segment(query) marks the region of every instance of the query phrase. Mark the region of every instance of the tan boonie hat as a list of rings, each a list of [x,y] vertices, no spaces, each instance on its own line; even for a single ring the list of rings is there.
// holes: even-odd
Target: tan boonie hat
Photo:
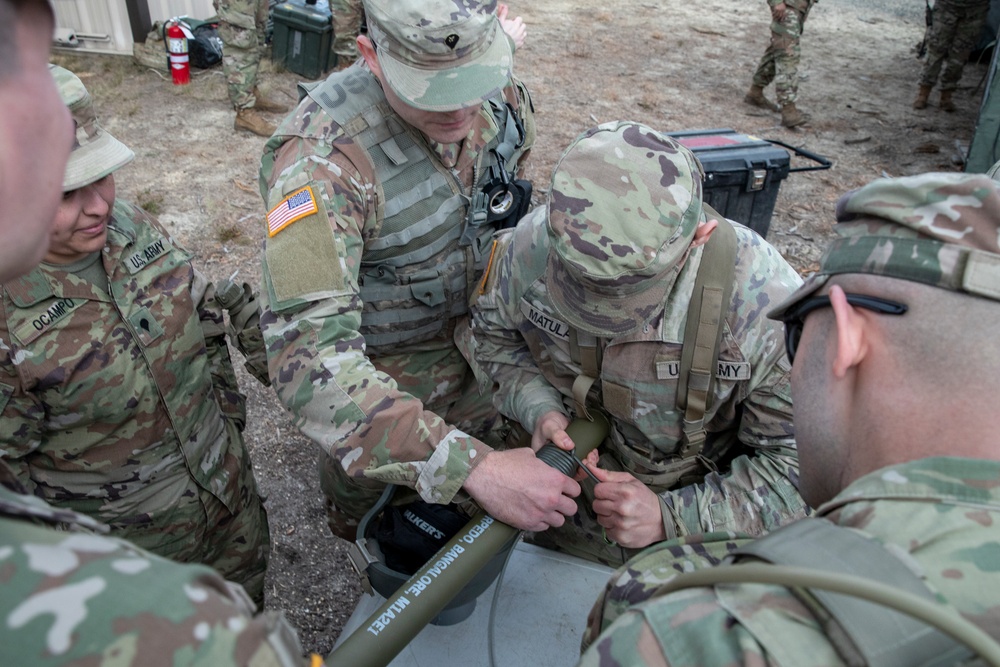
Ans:
[[[496,16],[497,4],[493,2],[468,3],[463,0],[363,0],[369,37],[376,46],[379,65],[393,91],[406,103],[416,108],[429,111],[451,111],[481,104],[485,100],[499,93],[510,81],[513,63],[512,47]]]
[[[555,168],[547,205],[547,220],[550,245],[545,280],[551,303],[559,315],[572,326],[593,335],[607,337],[631,332],[662,310],[694,236],[698,224],[702,219],[702,167],[694,155],[670,137],[638,123],[621,121],[603,124],[584,133],[569,146]]]
[[[786,312],[822,287],[834,275],[851,273],[878,275],[917,282],[1000,301],[1000,185],[987,175],[946,172],[877,180],[842,197],[837,204],[835,230],[841,237],[830,244],[823,257],[820,269],[783,303],[768,313],[768,317],[780,320]]]
[[[132,161],[135,153],[100,127],[91,97],[80,79],[70,71],[55,65],[50,65],[50,70],[63,100],[69,109],[75,125],[75,142],[66,167],[63,184],[63,191],[68,192],[97,181]]]

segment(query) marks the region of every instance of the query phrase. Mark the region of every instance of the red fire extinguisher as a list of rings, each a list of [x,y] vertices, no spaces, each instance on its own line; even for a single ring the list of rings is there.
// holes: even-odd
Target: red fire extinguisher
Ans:
[[[184,32],[176,20],[172,20],[165,28],[165,39],[167,48],[172,79],[174,85],[185,85],[190,83],[190,70],[188,48],[188,40]]]

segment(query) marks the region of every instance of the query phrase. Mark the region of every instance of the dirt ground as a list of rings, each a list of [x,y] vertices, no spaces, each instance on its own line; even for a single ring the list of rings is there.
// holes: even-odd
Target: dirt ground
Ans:
[[[768,41],[768,12],[762,0],[701,0],[697,3],[621,0],[611,9],[597,0],[510,0],[513,15],[522,14],[528,26],[528,41],[517,55],[516,71],[532,92],[540,134],[527,173],[541,202],[554,161],[573,137],[598,122],[627,118],[666,130],[728,128],[797,145],[832,159],[831,170],[793,173],[782,183],[768,238],[801,273],[814,269],[824,241],[831,235],[834,202],[840,195],[879,176],[957,170],[973,132],[987,65],[969,65],[957,97],[959,112],[947,114],[934,107],[918,112],[910,108],[920,67],[913,48],[923,35],[923,4],[899,10],[893,3],[823,0],[808,18],[802,44],[803,62],[799,106],[814,116],[810,126],[794,131],[780,127],[777,116],[742,103],[752,72]],[[264,210],[256,181],[263,138],[234,132],[221,69],[196,70],[190,86],[174,87],[166,76],[123,57],[59,55],[53,59],[80,74],[94,96],[105,127],[136,151],[136,161],[116,175],[119,195],[155,213],[180,242],[196,253],[198,263],[215,279],[234,274],[257,285]],[[261,491],[267,496],[273,546],[267,590],[267,606],[282,610],[300,632],[304,648],[326,655],[361,593],[345,555],[345,543],[330,535],[325,525],[315,467],[316,449],[295,430],[272,392],[241,371],[241,383],[251,402],[247,434]],[[276,71],[266,60],[261,85],[293,102],[298,75]]]

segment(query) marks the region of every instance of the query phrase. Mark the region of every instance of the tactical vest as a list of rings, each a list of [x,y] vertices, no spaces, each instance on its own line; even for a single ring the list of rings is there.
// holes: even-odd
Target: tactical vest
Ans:
[[[823,518],[810,518],[793,522],[732,552],[737,563],[717,566],[679,575],[657,590],[660,595],[694,587],[756,583],[786,586],[820,621],[827,640],[849,667],[939,667],[962,664],[977,653],[991,664],[1000,664],[1000,645],[956,611],[941,604],[939,595],[929,589],[922,578],[900,558],[872,538]],[[769,649],[767,638],[775,639],[774,633],[769,631],[767,615],[738,615],[741,623]],[[800,645],[791,637],[781,641],[788,659],[794,661],[796,650],[810,651],[808,645]],[[716,592],[722,597],[728,589]],[[662,629],[654,626],[654,635]]]
[[[401,344],[413,344],[451,335],[451,321],[467,313],[469,297],[478,276],[482,273],[496,224],[488,221],[483,189],[501,168],[512,179],[524,138],[519,119],[502,98],[489,101],[498,132],[479,157],[474,169],[473,192],[467,194],[457,176],[435,158],[424,137],[411,128],[391,109],[376,78],[369,71],[354,67],[319,83],[302,85],[302,89],[336,121],[347,135],[366,151],[375,173],[378,231],[366,242],[359,272],[360,295],[363,303],[361,327],[369,355],[392,352]]]
[[[735,231],[728,221],[706,204],[704,208],[709,217],[719,221],[719,225],[704,247],[688,309],[681,356],[680,375],[675,409],[683,415],[683,434],[676,455],[666,462],[653,461],[653,451],[645,452],[626,442],[621,435],[613,431],[607,442],[624,468],[641,481],[658,491],[701,481],[707,472],[717,470],[715,463],[701,456],[709,437],[704,427],[705,417],[712,404],[715,375],[726,315],[731,298],[735,268],[737,241]],[[585,332],[570,330],[570,355],[582,371],[574,381],[573,392],[577,415],[589,418],[587,404],[598,404],[597,392],[590,391],[600,374],[601,354],[606,342]],[[601,401],[610,400],[602,391]]]

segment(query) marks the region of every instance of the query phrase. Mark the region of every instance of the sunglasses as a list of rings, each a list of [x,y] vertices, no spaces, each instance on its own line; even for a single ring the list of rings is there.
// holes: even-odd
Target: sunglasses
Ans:
[[[789,310],[780,318],[785,327],[785,345],[788,359],[792,364],[803,331],[805,318],[813,311],[831,306],[830,297],[823,295],[806,299]],[[870,296],[847,293],[845,298],[850,305],[886,315],[901,315],[907,312],[908,306],[901,303]]]

